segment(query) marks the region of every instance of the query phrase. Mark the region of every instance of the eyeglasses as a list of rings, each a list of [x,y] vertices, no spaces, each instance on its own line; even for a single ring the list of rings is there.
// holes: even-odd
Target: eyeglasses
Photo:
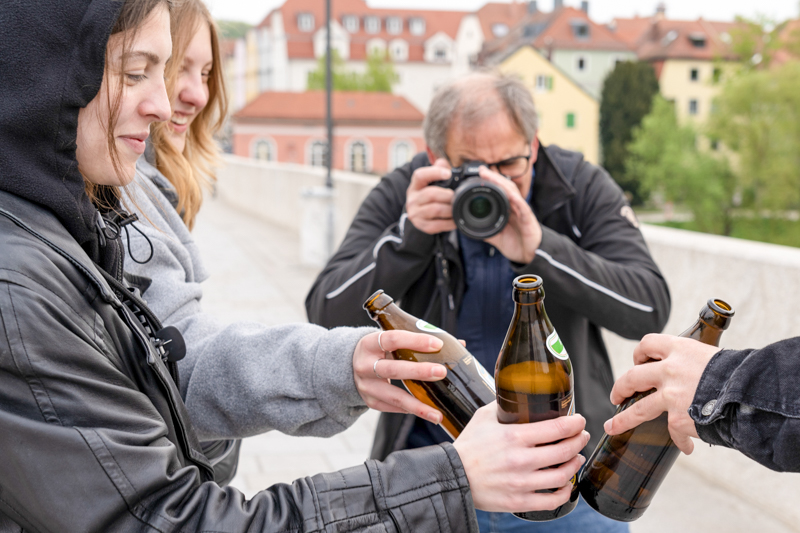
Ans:
[[[499,173],[508,179],[516,179],[522,177],[526,173],[532,154],[524,156],[517,156],[493,163],[485,163],[486,167]]]
[[[526,173],[532,153],[525,156],[517,156],[494,163],[487,163],[486,167],[494,170],[509,179],[516,179],[522,177]]]

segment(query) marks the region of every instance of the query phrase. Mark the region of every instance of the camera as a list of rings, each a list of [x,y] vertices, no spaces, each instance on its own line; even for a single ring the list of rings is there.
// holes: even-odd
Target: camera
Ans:
[[[473,239],[480,240],[490,237],[500,232],[508,222],[510,206],[507,196],[501,188],[494,184],[481,179],[479,175],[479,167],[486,164],[479,161],[467,161],[461,167],[453,168],[450,179],[433,183],[434,185],[455,190],[455,195],[452,204],[453,218],[458,228],[464,235]]]

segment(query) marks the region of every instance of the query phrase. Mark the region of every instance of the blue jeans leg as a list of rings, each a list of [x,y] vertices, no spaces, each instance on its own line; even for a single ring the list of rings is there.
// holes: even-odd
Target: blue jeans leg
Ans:
[[[614,521],[603,516],[593,510],[590,506],[580,499],[575,509],[568,516],[549,522],[527,522],[507,513],[491,513],[478,510],[477,517],[481,533],[629,533],[628,523]]]

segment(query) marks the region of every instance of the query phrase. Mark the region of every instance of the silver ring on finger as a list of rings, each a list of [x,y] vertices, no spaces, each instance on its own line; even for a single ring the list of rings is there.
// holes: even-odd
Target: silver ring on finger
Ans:
[[[387,379],[387,378],[380,376],[378,372],[377,371],[377,363],[382,359],[376,359],[373,364],[373,371],[375,375],[377,378],[382,380]]]
[[[386,332],[382,331],[379,334],[378,339],[378,343],[381,350],[385,353],[387,350],[382,346],[381,339],[382,334]]]

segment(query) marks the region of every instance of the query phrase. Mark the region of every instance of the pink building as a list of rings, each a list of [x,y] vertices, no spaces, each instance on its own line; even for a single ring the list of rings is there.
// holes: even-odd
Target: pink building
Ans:
[[[403,97],[386,93],[348,92],[335,92],[333,96],[333,112],[334,126],[333,167],[356,172],[382,174],[409,161],[413,155],[425,149],[422,131],[423,114]],[[325,95],[323,91],[300,92],[264,92],[234,115],[233,124],[233,151],[236,155],[274,161],[320,166],[324,166],[324,156],[326,148]]]

